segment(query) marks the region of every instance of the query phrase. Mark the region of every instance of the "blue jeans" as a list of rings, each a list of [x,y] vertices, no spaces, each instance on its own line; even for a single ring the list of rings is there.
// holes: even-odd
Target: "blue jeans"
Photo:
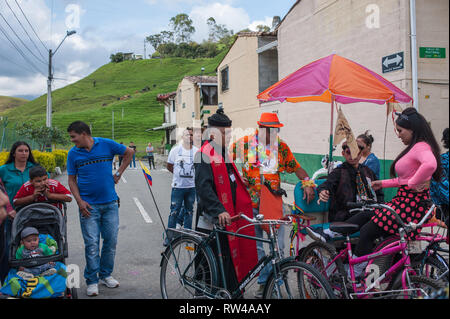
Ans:
[[[195,201],[196,195],[195,188],[172,188],[171,200],[170,213],[168,221],[168,228],[175,228],[177,221],[183,221],[185,229],[186,228],[192,229],[192,224],[193,206]],[[183,210],[181,209],[183,205]]]
[[[33,274],[34,276],[38,276],[42,273],[52,268],[54,268],[54,266],[49,263],[46,263],[46,264],[30,268],[24,268],[24,271]]]
[[[272,271],[272,264],[270,263],[264,267],[261,271],[257,280],[258,284],[263,285],[265,284]],[[280,226],[277,233],[277,237],[281,255],[283,256],[285,245],[284,241],[285,227]],[[258,261],[266,255],[263,245],[265,243],[257,241],[257,249]],[[259,225],[255,225],[255,236],[260,238],[264,238],[264,231]],[[253,208],[253,212],[254,216],[259,215],[259,209]]]
[[[136,168],[135,155],[136,154],[133,154],[132,161],[130,163],[130,167],[131,169],[133,164],[135,169]]]
[[[116,201],[106,204],[91,204],[92,209],[90,217],[83,217],[80,212],[80,221],[82,233],[85,245],[85,249],[86,267],[84,272],[84,276],[88,285],[98,283],[99,279],[103,279],[111,275],[113,271],[119,225],[119,216],[118,203]],[[100,255],[100,237],[103,238],[101,256]]]

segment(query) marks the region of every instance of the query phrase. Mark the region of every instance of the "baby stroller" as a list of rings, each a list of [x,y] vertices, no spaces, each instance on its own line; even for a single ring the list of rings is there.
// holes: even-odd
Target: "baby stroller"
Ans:
[[[9,253],[9,264],[11,268],[1,292],[5,294],[5,286],[11,284],[11,290],[9,294],[16,297],[35,298],[58,298],[77,299],[77,294],[76,288],[68,288],[66,284],[67,274],[65,264],[65,260],[68,256],[67,229],[66,230],[67,218],[67,205],[63,202],[59,203],[63,206],[63,211],[49,202],[39,202],[17,209],[17,214],[12,225],[11,238],[11,243]],[[35,227],[39,232],[40,242],[53,244],[54,254],[49,256],[45,256],[23,259],[16,259],[16,252],[20,245],[22,230],[27,227]],[[45,264],[50,262],[55,262],[55,266],[57,273],[48,277],[35,277],[34,280],[22,280],[14,273],[20,266],[29,268]]]

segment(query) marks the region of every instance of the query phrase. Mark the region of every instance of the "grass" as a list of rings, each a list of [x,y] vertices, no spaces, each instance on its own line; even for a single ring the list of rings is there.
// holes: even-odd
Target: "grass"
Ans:
[[[19,98],[4,96],[0,96],[0,112],[2,112],[9,109],[15,108],[28,102],[30,102],[28,100]]]
[[[52,121],[53,125],[65,131],[69,124],[76,120],[81,120],[91,125],[93,136],[112,138],[112,115],[114,111],[114,140],[128,145],[130,141],[134,142],[138,149],[138,154],[144,151],[147,144],[151,141],[155,146],[161,144],[165,132],[147,132],[148,129],[160,126],[163,122],[164,108],[156,99],[158,94],[176,91],[178,85],[185,75],[201,75],[201,68],[205,67],[205,75],[215,75],[217,66],[223,57],[225,52],[212,59],[191,59],[175,58],[129,61],[106,64],[82,80],[52,92],[53,104],[53,114]],[[40,125],[45,125],[47,95],[44,95],[34,100],[11,109],[0,111],[0,116],[7,116],[10,123],[30,121]],[[131,99],[117,100],[126,95],[131,95]],[[141,92],[148,86],[149,91]]]

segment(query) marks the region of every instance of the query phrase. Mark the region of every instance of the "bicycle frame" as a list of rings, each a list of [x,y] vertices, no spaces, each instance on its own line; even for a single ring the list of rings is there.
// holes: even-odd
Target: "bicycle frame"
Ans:
[[[280,258],[278,261],[277,257],[280,257],[278,248],[277,239],[274,233],[272,225],[271,224],[269,239],[267,239],[231,232],[215,227],[209,235],[204,235],[200,245],[200,247],[210,246],[211,242],[215,241],[217,246],[219,259],[218,262],[220,276],[224,287],[218,287],[217,291],[211,292],[206,291],[202,287],[198,287],[194,284],[186,280],[185,279],[186,273],[193,267],[195,267],[194,263],[199,252],[195,253],[194,257],[187,267],[183,274],[181,274],[180,279],[183,284],[200,291],[210,298],[216,297],[220,292],[225,293],[231,298],[236,298],[242,295],[242,292],[263,268],[275,260],[273,270],[274,276],[278,276],[279,272]],[[238,288],[230,293],[228,289],[225,274],[224,266],[222,258],[222,251],[218,234],[222,234],[267,243],[270,245],[270,254],[263,257],[258,262],[243,279],[242,281],[238,283]],[[254,226],[252,223],[244,227]],[[217,258],[215,258],[217,264]]]

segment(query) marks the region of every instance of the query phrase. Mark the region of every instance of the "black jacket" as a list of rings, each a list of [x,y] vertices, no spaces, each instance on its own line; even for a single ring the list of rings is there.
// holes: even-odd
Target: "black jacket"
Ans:
[[[337,221],[344,221],[350,217],[349,210],[347,203],[356,201],[357,190],[356,179],[357,169],[345,162],[330,173],[325,182],[318,186],[317,190],[319,194],[322,190],[328,190],[330,193],[330,205],[328,218],[330,222]],[[368,167],[362,164],[360,164],[358,168],[367,191],[368,195],[373,199],[370,191],[368,187],[367,177],[372,181],[377,180],[372,170]],[[378,203],[384,201],[384,194],[382,190],[378,190],[376,193]]]

